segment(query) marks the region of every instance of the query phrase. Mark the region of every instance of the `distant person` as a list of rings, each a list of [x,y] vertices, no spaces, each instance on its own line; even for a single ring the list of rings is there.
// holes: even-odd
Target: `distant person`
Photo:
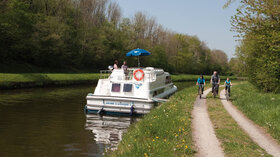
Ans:
[[[125,78],[128,79],[127,76],[128,78],[128,68],[127,63],[128,62],[124,61],[122,67],[121,65],[121,69],[123,69],[124,70]]]
[[[128,67],[126,61],[124,61],[122,67],[121,65],[121,69],[124,69],[122,70],[127,71]]]
[[[211,75],[210,84],[212,84],[212,94],[214,93],[214,89],[215,85],[216,87],[217,91],[216,89],[217,93],[218,93],[220,81],[220,78],[218,74],[217,75],[217,71],[214,71],[212,77]]]
[[[202,90],[202,95],[203,93],[205,84],[205,80],[202,74],[201,74],[196,83],[196,85],[199,85],[198,92],[199,95],[199,91],[201,87]]]
[[[118,69],[118,61],[116,59],[114,62],[114,66],[113,67],[114,69]]]
[[[225,90],[229,89],[228,90],[229,93],[228,93],[230,97],[230,88],[232,85],[231,80],[230,82],[229,77],[227,77],[227,79],[224,84],[225,86]]]

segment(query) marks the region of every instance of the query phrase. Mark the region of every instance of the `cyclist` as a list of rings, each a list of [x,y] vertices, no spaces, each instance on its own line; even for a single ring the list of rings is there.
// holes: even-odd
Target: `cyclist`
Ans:
[[[229,77],[227,77],[227,79],[224,84],[225,86],[225,90],[229,89],[228,90],[229,93],[228,93],[230,97],[230,86],[232,86],[232,84],[230,80],[229,81]]]
[[[202,95],[203,93],[205,84],[205,80],[202,74],[201,74],[196,83],[196,85],[199,85],[198,92],[199,95],[199,90],[201,87],[202,91]]]
[[[212,77],[211,75],[210,84],[212,84],[212,94],[214,94],[214,88],[216,85],[216,90],[218,94],[219,85],[220,81],[220,78],[218,74],[217,75],[217,71],[214,71]]]

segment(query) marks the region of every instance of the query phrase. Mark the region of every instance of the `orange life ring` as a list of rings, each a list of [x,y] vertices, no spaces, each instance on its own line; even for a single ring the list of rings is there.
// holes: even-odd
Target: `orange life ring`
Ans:
[[[135,80],[140,81],[144,78],[144,73],[142,69],[138,69],[134,71],[133,74]]]

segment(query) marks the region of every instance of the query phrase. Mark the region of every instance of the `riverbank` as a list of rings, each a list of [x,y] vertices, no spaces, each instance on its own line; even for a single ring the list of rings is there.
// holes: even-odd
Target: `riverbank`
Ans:
[[[199,75],[195,75],[183,74],[180,74],[176,75],[172,75],[172,79],[174,82],[189,81],[196,81],[198,79]],[[246,78],[244,77],[240,77],[230,76],[230,79],[233,80],[246,80]],[[211,75],[204,75],[204,77],[206,81],[210,81]],[[221,81],[224,80],[226,80],[227,76],[220,76]]]
[[[233,104],[238,107],[238,109],[242,111],[247,117],[253,121],[258,125],[264,127],[268,133],[280,143],[280,118],[279,120],[280,114],[280,94],[270,93],[265,93],[261,91],[248,82],[244,82],[233,87],[232,90],[232,95],[231,99]]]
[[[62,86],[80,84],[90,84],[95,83],[98,81],[99,77],[99,73],[15,73],[17,74],[11,73],[0,73],[0,89],[16,89],[20,88],[41,87],[58,86]],[[199,76],[197,75],[180,74],[178,75],[172,75],[172,79],[174,82],[195,81],[196,81]],[[209,80],[211,76],[205,76],[205,80]],[[221,76],[221,79],[226,79],[226,76]],[[232,77],[231,79],[237,79],[236,77]]]
[[[0,89],[13,89],[22,88],[39,87],[60,86],[72,85],[77,84],[88,84],[95,83],[97,82],[99,78],[99,74],[97,73],[79,73],[75,74],[59,73],[54,73],[56,74],[50,73],[22,73],[14,74],[4,73],[0,73]]]
[[[194,147],[192,142],[191,117],[191,112],[193,108],[193,104],[196,99],[197,95],[197,86],[193,86],[184,89],[178,92],[170,98],[169,102],[163,104],[159,107],[155,108],[140,121],[134,124],[129,127],[127,133],[125,134],[116,151],[107,153],[106,156],[172,156],[194,156],[195,152]]]

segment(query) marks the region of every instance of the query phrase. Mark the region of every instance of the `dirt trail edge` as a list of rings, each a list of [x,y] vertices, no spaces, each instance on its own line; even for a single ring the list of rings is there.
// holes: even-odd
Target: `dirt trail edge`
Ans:
[[[225,90],[222,90],[220,94],[220,97],[224,107],[232,117],[238,124],[251,138],[254,142],[255,142],[261,147],[268,153],[276,157],[279,157],[280,155],[280,145],[268,134],[260,127],[250,120],[233,105],[232,104],[232,103],[226,100],[225,95]]]
[[[208,113],[206,102],[206,95],[212,90],[211,89],[205,90],[201,100],[198,96],[195,102],[193,111],[192,112],[192,118],[193,116],[192,124],[193,132],[192,134],[195,145],[198,150],[198,152],[197,156],[202,157],[220,157],[224,156],[224,154],[219,142],[215,134],[212,123],[211,122]]]

